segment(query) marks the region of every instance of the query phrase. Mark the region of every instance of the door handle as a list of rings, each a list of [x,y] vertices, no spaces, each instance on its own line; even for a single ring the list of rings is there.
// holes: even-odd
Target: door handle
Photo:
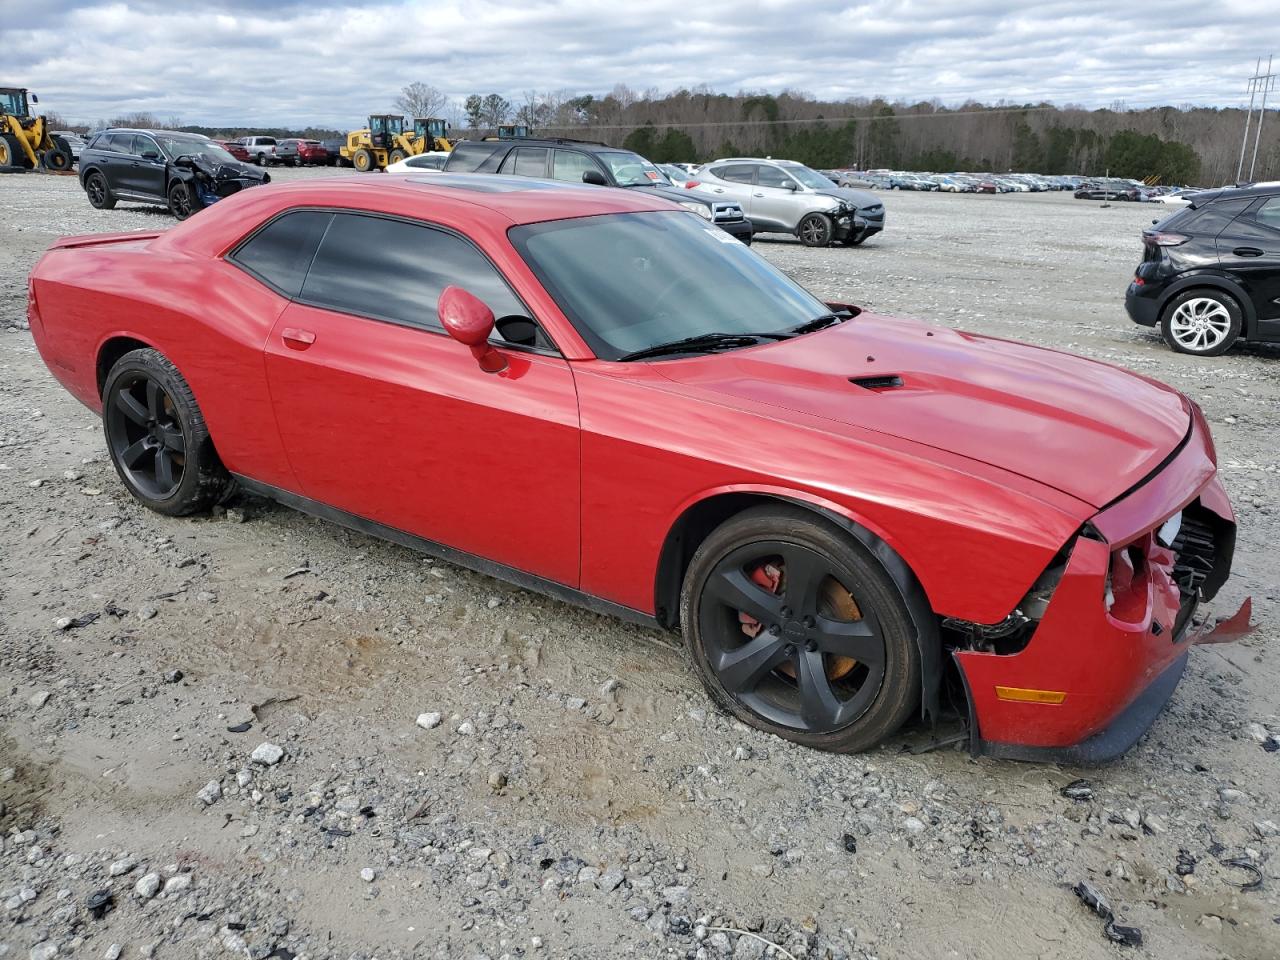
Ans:
[[[299,350],[305,350],[315,342],[316,337],[313,332],[296,328],[284,328],[281,332],[282,339],[289,347]]]
[[[722,188],[714,188],[714,192],[719,193],[723,193],[726,191]]]
[[[1263,255],[1264,251],[1258,248],[1252,247],[1237,247],[1232,251],[1235,256],[1242,257],[1258,257]]]
[[[765,195],[761,192],[755,192],[752,196],[759,198],[763,198]]]

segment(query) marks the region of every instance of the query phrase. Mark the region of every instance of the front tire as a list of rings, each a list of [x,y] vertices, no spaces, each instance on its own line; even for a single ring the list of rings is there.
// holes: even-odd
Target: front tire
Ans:
[[[124,355],[109,372],[103,394],[103,422],[109,455],[124,485],[140,503],[159,513],[171,516],[187,515],[210,508],[226,491],[231,481],[213,446],[204,419],[189,386],[174,364],[156,350],[139,348]]]
[[[919,705],[922,672],[920,653],[904,601],[889,575],[862,546],[836,526],[800,508],[772,506],[748,509],[713,531],[698,549],[686,574],[681,597],[681,622],[688,649],[704,685],[717,704],[748,725],[807,746],[839,753],[869,750],[894,733]]]
[[[352,157],[352,163],[357,172],[368,172],[373,168],[374,162],[373,154],[369,149],[361,148],[356,150]]]
[[[167,197],[169,210],[176,220],[183,221],[187,219],[200,209],[200,204],[195,195],[192,185],[182,181],[176,181],[170,186]]]
[[[74,161],[73,155],[68,144],[64,138],[58,136],[51,138],[52,147],[43,154],[42,161],[46,169],[57,172],[70,170]]]
[[[1239,304],[1233,297],[1217,289],[1202,288],[1186,291],[1174,297],[1164,308],[1161,324],[1164,341],[1176,352],[1209,357],[1224,354],[1239,336],[1243,325],[1243,315]]]
[[[388,165],[399,162],[407,158],[408,154],[403,150],[399,148],[392,150],[388,157]]]
[[[801,220],[796,231],[803,245],[810,247],[825,247],[831,243],[834,227],[831,218],[825,214],[819,213],[810,213]]]

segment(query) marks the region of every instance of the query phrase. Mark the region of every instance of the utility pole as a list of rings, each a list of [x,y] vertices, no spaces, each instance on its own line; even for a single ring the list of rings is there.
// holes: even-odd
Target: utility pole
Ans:
[[[1251,160],[1249,180],[1253,181],[1266,104],[1267,94],[1275,89],[1277,74],[1272,71],[1273,55],[1268,57],[1268,65],[1264,74],[1261,65],[1261,57],[1258,58],[1254,74],[1249,80],[1250,99],[1237,173],[1237,183],[1242,180],[1244,159],[1247,148],[1254,102],[1260,92],[1261,98],[1258,121],[1254,132],[1255,138]]]

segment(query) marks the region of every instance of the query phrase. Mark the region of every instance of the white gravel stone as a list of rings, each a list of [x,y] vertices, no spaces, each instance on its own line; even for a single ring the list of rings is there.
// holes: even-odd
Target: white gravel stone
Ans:
[[[442,714],[439,712],[425,712],[418,715],[416,722],[417,726],[426,729],[433,729],[439,726],[442,721]]]
[[[201,802],[207,806],[212,805],[218,801],[222,796],[222,788],[220,782],[216,780],[211,780],[197,793],[197,797]]]
[[[164,885],[163,891],[166,896],[173,896],[182,893],[191,887],[194,878],[189,874],[178,874],[169,878]]]
[[[111,863],[108,869],[109,875],[114,877],[123,875],[128,873],[135,869],[137,865],[136,859],[130,856],[126,856]]]
[[[252,761],[268,767],[279,763],[286,753],[282,747],[270,742],[264,742],[254,749],[249,757]]]
[[[376,877],[376,872],[374,869],[366,867],[360,871],[360,878],[367,883],[371,883],[375,881]]]
[[[149,900],[156,896],[160,889],[161,885],[161,878],[159,874],[155,872],[150,872],[139,879],[135,885],[135,891],[141,898]]]

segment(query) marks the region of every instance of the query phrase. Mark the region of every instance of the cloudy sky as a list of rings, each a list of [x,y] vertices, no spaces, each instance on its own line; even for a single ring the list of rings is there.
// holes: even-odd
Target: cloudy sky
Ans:
[[[998,0],[845,3],[840,0],[653,0],[620,4],[594,0],[532,0],[459,3],[413,0],[0,0],[0,83],[28,86],[40,95],[42,108],[83,123],[141,110],[194,123],[348,127],[370,112],[388,110],[401,86],[419,79],[457,97],[497,91],[516,101],[529,89],[603,93],[621,82],[637,90],[706,84],[718,91],[798,89],[829,98],[882,95],[888,98],[1073,103],[1242,105],[1256,56],[1280,51],[1278,0],[1173,0],[1141,6],[1091,0]]]

